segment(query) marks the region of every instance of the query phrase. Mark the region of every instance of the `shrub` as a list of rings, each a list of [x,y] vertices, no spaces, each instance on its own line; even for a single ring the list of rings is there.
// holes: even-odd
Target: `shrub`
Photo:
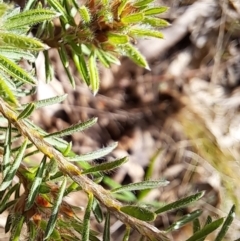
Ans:
[[[0,102],[2,143],[0,151],[1,157],[0,212],[8,211],[8,216],[4,232],[10,232],[10,240],[18,240],[25,227],[27,227],[27,240],[99,240],[98,233],[91,229],[90,216],[92,212],[98,222],[105,222],[102,237],[105,241],[110,240],[110,218],[112,214],[126,226],[124,241],[129,239],[131,229],[136,229],[145,238],[149,240],[167,240],[168,233],[190,222],[193,222],[193,234],[188,240],[203,240],[209,234],[221,226],[215,240],[222,240],[234,216],[234,205],[230,211],[226,219],[221,218],[214,221],[210,219],[201,227],[199,220],[202,210],[196,210],[182,217],[165,230],[159,230],[150,223],[155,220],[157,215],[189,205],[202,197],[205,192],[200,192],[164,206],[158,209],[153,207],[147,208],[137,204],[137,199],[131,192],[137,190],[151,189],[169,184],[164,180],[150,180],[113,188],[109,190],[104,189],[100,184],[105,172],[117,168],[127,161],[127,157],[110,162],[94,165],[89,162],[107,155],[116,147],[116,143],[91,153],[78,155],[73,152],[71,144],[63,140],[64,136],[89,128],[97,122],[96,118],[76,124],[66,129],[53,133],[48,133],[32,122],[30,118],[35,109],[64,101],[66,95],[59,96],[39,101],[22,104],[21,97],[34,94],[37,84],[35,76],[34,62],[37,55],[40,51],[44,51],[45,61],[46,77],[49,82],[52,78],[53,73],[48,56],[48,48],[56,48],[71,83],[74,89],[75,83],[69,69],[69,57],[71,57],[83,81],[91,88],[92,92],[96,94],[99,88],[99,75],[97,67],[97,60],[107,68],[112,64],[120,64],[119,56],[127,56],[140,66],[149,69],[147,62],[132,43],[138,37],[163,37],[156,27],[165,27],[169,24],[156,16],[166,11],[167,7],[155,6],[152,0],[127,1],[113,0],[90,0],[84,5],[80,5],[75,1],[61,0],[47,0],[47,5],[37,0],[29,0],[23,10],[8,3],[0,2],[0,14],[1,22],[0,37],[1,41],[0,52]],[[88,195],[88,201],[82,221],[75,214],[75,208],[67,203],[62,199],[67,195],[80,189]],[[29,167],[24,160],[32,158],[37,153],[42,153],[42,159],[39,166]],[[23,58],[32,68],[29,74],[20,64]],[[120,193],[125,202],[118,201]],[[29,34],[34,28],[35,38]],[[18,177],[19,183],[14,181],[14,176]],[[125,204],[130,201],[135,203]]]

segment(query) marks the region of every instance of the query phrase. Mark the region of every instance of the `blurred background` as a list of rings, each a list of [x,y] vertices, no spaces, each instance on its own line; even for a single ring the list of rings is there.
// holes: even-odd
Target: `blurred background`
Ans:
[[[128,59],[122,59],[122,65],[106,69],[99,65],[101,80],[100,92],[94,97],[85,85],[80,80],[77,71],[72,63],[72,71],[77,83],[75,91],[70,85],[56,50],[51,50],[50,54],[55,73],[55,78],[49,85],[45,84],[43,56],[39,56],[36,64],[38,70],[39,86],[36,97],[38,99],[48,98],[59,94],[68,93],[67,99],[63,104],[36,111],[33,121],[49,132],[57,131],[70,125],[94,117],[98,117],[98,124],[83,133],[75,134],[67,139],[73,142],[73,150],[78,153],[86,153],[107,145],[114,141],[119,141],[118,148],[107,158],[95,161],[101,162],[109,159],[129,156],[129,162],[116,171],[108,174],[114,180],[122,184],[140,181],[146,179],[164,179],[171,181],[169,185],[161,189],[153,190],[144,197],[144,202],[169,203],[202,190],[206,191],[205,196],[193,206],[160,216],[155,223],[158,228],[163,229],[167,227],[180,216],[198,208],[204,208],[203,223],[208,215],[215,217],[226,216],[232,204],[236,204],[238,213],[230,231],[229,241],[240,237],[239,205],[240,195],[239,141],[240,136],[240,0],[156,0],[156,4],[164,5],[170,7],[169,11],[161,16],[172,24],[163,31],[165,38],[161,40],[157,39],[137,40],[137,46],[149,62],[151,71],[140,68]],[[192,227],[188,225],[183,228],[173,232],[172,240],[178,241],[187,239],[192,231]],[[112,218],[112,240],[122,240],[123,230],[122,224]],[[77,194],[69,198],[69,202],[85,206],[85,200]],[[101,232],[101,227],[96,224],[96,229]],[[138,240],[136,235],[130,240]]]

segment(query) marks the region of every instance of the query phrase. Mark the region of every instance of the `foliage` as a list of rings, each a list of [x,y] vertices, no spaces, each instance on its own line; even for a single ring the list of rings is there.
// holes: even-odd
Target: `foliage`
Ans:
[[[119,64],[119,56],[126,55],[142,67],[149,68],[145,59],[132,44],[137,36],[162,38],[162,34],[154,28],[167,26],[167,22],[155,16],[166,11],[167,7],[156,7],[151,0],[127,1],[89,0],[85,5],[79,6],[77,2],[64,0],[48,0],[46,5],[36,0],[29,0],[22,12],[18,7],[1,2],[0,7],[1,26],[0,31],[0,80],[1,144],[0,153],[1,157],[0,212],[8,211],[8,216],[4,232],[10,232],[10,240],[18,240],[26,224],[28,240],[99,240],[99,234],[91,229],[91,223],[90,219],[92,212],[99,223],[105,219],[103,240],[110,240],[110,212],[126,225],[126,233],[123,240],[128,240],[131,229],[136,229],[143,237],[149,240],[166,240],[169,233],[191,222],[193,223],[193,234],[188,240],[204,240],[207,235],[220,227],[215,240],[219,241],[223,239],[234,218],[234,205],[225,219],[221,218],[214,221],[210,219],[202,227],[198,218],[202,214],[202,210],[196,210],[184,216],[164,230],[159,230],[150,223],[163,213],[187,206],[197,201],[203,196],[204,192],[197,193],[157,209],[153,207],[148,208],[137,203],[137,199],[131,191],[140,190],[144,197],[144,191],[154,188],[167,185],[168,181],[162,180],[147,181],[121,186],[113,185],[108,191],[99,184],[104,178],[104,172],[117,168],[127,161],[126,157],[110,162],[95,165],[88,162],[108,154],[116,147],[116,143],[97,151],[77,156],[72,150],[71,143],[64,141],[62,137],[88,128],[95,124],[97,119],[91,119],[85,122],[78,123],[66,129],[51,134],[47,133],[29,119],[35,109],[64,101],[65,95],[26,104],[21,104],[21,96],[33,95],[37,82],[35,78],[34,61],[39,51],[44,51],[46,59],[46,74],[49,81],[52,75],[48,57],[48,48],[57,48],[66,71],[73,86],[74,80],[70,72],[68,59],[71,55],[84,82],[91,87],[94,94],[99,90],[99,76],[97,68],[97,58],[104,66],[109,67],[112,63]],[[82,220],[75,214],[78,208],[70,205],[63,200],[70,193],[80,190],[87,194],[88,200],[84,216]],[[39,166],[30,166],[25,162],[30,160],[37,153],[42,153],[42,159]],[[32,70],[27,72],[23,67],[19,67],[23,59],[27,60]],[[29,32],[34,25],[37,39],[30,36]],[[19,180],[18,184],[13,180],[16,175]],[[135,204],[124,204],[131,202]]]

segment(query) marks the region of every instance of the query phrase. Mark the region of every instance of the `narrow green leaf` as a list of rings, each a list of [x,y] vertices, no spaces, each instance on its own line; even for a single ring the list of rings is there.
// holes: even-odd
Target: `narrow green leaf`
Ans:
[[[160,32],[156,30],[154,30],[143,28],[131,28],[129,32],[129,34],[136,36],[145,37],[151,37],[160,38],[164,38],[164,35]]]
[[[12,200],[6,203],[5,204],[2,208],[1,213],[7,210],[9,210],[9,208],[16,204],[17,200],[15,199],[16,200]]]
[[[10,161],[11,153],[11,145],[12,141],[11,143],[12,128],[11,124],[9,121],[8,126],[6,133],[6,135],[5,139],[6,137],[4,144],[4,151],[2,167],[3,169],[3,180],[6,176],[6,175],[9,171],[11,167]]]
[[[230,226],[234,219],[235,215],[235,205],[233,205],[226,219],[225,220],[225,221],[222,226],[222,227],[217,236],[215,239],[215,241],[219,241],[223,240],[223,239],[225,236]]]
[[[128,0],[123,0],[119,3],[121,4],[119,5],[117,14],[118,18],[121,16],[122,12],[125,8],[125,7],[128,2]]]
[[[65,191],[64,196],[66,196],[70,193],[76,191],[82,190],[82,189],[77,183],[73,182],[67,187],[67,189]]]
[[[8,31],[9,30],[17,28],[20,28],[24,26],[31,26],[41,22],[50,20],[58,16],[59,16],[56,12],[48,9],[33,9],[25,11],[24,11],[19,14],[13,16],[7,19],[4,23],[4,29],[5,27]]]
[[[128,241],[130,236],[131,229],[128,225],[126,228],[126,229],[123,239],[123,241]]]
[[[20,114],[19,114],[17,118],[18,120],[23,119],[28,117],[32,114],[35,109],[35,104],[33,103],[29,103]]]
[[[19,241],[21,232],[22,230],[24,220],[24,216],[21,216],[18,220],[14,220],[14,228],[12,228],[11,233],[10,241]]]
[[[152,189],[157,188],[161,186],[165,186],[169,184],[169,181],[163,180],[160,180],[156,181],[145,181],[136,183],[132,183],[127,185],[116,188],[110,191],[113,193],[127,191],[134,191],[141,190]]]
[[[62,95],[58,96],[57,96],[50,98],[45,99],[37,101],[34,102],[36,109],[39,108],[45,107],[51,105],[59,103],[65,100],[67,96],[67,94]]]
[[[92,208],[93,202],[93,200],[94,198],[92,193],[89,193],[88,200],[88,204],[84,215],[83,224],[82,241],[89,241],[90,227],[90,216]]]
[[[13,218],[11,213],[9,214],[8,215],[5,226],[5,233],[8,233],[10,231],[12,224]]]
[[[18,169],[20,165],[26,149],[28,141],[28,139],[26,139],[20,148],[14,161],[10,169],[4,178],[3,181],[0,186],[0,191],[2,191],[6,189],[10,184],[12,181],[14,176]]]
[[[45,168],[47,158],[45,155],[42,160],[38,169],[35,177],[28,195],[27,202],[25,206],[25,211],[30,209],[34,203],[36,196],[38,195],[41,183],[42,183],[43,175]]]
[[[121,65],[121,63],[119,59],[110,53],[100,50],[99,50],[102,54],[103,55],[105,56],[106,60],[110,63],[118,65]]]
[[[65,68],[68,68],[69,66],[69,62],[67,53],[65,48],[63,44],[61,44],[61,46],[58,50],[59,55],[62,63]]]
[[[94,95],[98,92],[100,82],[99,77],[99,75],[96,62],[96,57],[94,52],[90,55],[88,63],[89,67],[90,86],[92,90]]]
[[[97,121],[97,118],[93,118],[89,120],[82,123],[79,123],[72,126],[68,128],[61,131],[52,133],[45,136],[44,138],[55,137],[61,137],[65,136],[70,135],[76,132],[83,131],[89,128],[94,125]]]
[[[111,162],[100,164],[88,169],[83,171],[82,174],[86,174],[90,173],[99,172],[109,171],[116,168],[120,166],[124,163],[128,161],[127,157],[124,157],[124,158],[116,160]]]
[[[53,68],[51,64],[51,61],[50,60],[48,51],[44,50],[46,51],[43,51],[44,57],[44,61],[45,59],[44,64],[45,70],[46,82],[48,83],[53,79],[54,73]]]
[[[113,143],[107,147],[103,148],[100,149],[90,153],[84,154],[67,159],[72,162],[86,161],[90,161],[96,159],[101,158],[109,154],[110,153],[117,147],[118,143],[116,142]]]
[[[159,214],[167,211],[171,211],[172,210],[181,208],[194,202],[198,200],[204,196],[205,192],[203,191],[198,193],[197,193],[193,195],[187,197],[179,200],[175,202],[168,204],[162,207],[155,211],[156,214]]]
[[[155,0],[141,0],[137,1],[135,4],[134,2],[134,6],[139,7],[147,6],[148,5],[154,1]]]
[[[79,54],[73,53],[73,59],[76,67],[81,77],[85,83],[86,83],[89,87],[90,83],[89,71],[84,58],[83,54]]]
[[[25,5],[24,8],[24,10],[28,10],[33,8],[34,6],[34,4],[35,6],[38,0],[28,0]]]
[[[127,35],[120,34],[114,33],[109,32],[107,36],[108,37],[108,41],[112,44],[116,45],[121,44],[125,44],[129,42],[129,39]]]
[[[125,24],[135,24],[140,22],[144,20],[144,14],[142,13],[135,13],[130,15],[129,15],[122,18],[121,17],[121,22]]]
[[[38,40],[32,37],[24,36],[17,34],[6,32],[1,32],[0,35],[0,43],[8,47],[14,47],[20,49],[31,51],[39,51],[49,48],[44,44],[42,43]]]
[[[163,6],[159,7],[150,8],[144,11],[144,14],[147,15],[153,15],[160,14],[165,12],[170,8]]]
[[[0,206],[0,214],[5,211],[7,202],[11,196],[16,190],[20,188],[20,183],[18,183],[16,184],[10,188],[10,190],[6,193],[4,197],[1,201]]]
[[[110,238],[110,214],[108,211],[105,218],[105,221],[103,235],[103,239],[104,241],[108,241],[112,240]]]
[[[199,219],[195,219],[193,222],[193,233],[195,233],[201,229],[201,227]]]
[[[65,23],[68,23],[69,21],[70,16],[67,15],[67,13],[64,8],[58,0],[47,0],[47,1],[51,7],[52,7],[58,12],[61,14],[61,18],[63,19]]]
[[[91,15],[89,9],[85,6],[84,5],[79,8],[79,13],[82,19],[85,23],[90,23],[91,19]]]
[[[145,17],[143,23],[146,23],[154,27],[159,27],[163,28],[164,27],[168,27],[170,24],[165,20],[157,18],[151,17]]]
[[[12,104],[16,106],[18,103],[17,99],[11,88],[8,84],[7,81],[5,81],[0,75],[0,95],[4,100],[10,104]]]
[[[0,17],[2,17],[11,6],[8,5],[10,4],[6,4],[1,1],[0,4]]]
[[[15,64],[15,63],[11,61],[7,58],[3,56],[0,55],[0,69],[11,76],[12,77],[17,79],[25,83],[28,83],[34,85],[35,83],[35,79],[31,76],[24,70],[20,67]]]
[[[72,142],[68,143],[68,144],[66,148],[62,154],[63,154],[63,156],[67,157],[70,153],[72,149]]]
[[[73,89],[75,89],[75,81],[72,74],[69,69],[69,67],[67,67],[63,66],[66,73],[71,84]]]
[[[48,239],[53,232],[57,221],[58,214],[59,208],[62,202],[63,197],[67,182],[67,178],[64,178],[60,188],[59,191],[57,199],[53,206],[52,213],[48,222],[45,232],[44,236],[44,240]]]
[[[33,54],[30,53],[26,51],[19,49],[17,49],[13,47],[9,47],[5,46],[6,47],[0,47],[0,55],[4,56],[5,57],[15,61],[16,60],[18,61],[22,59],[25,59],[31,62],[34,62],[36,59]]]
[[[162,151],[161,149],[158,149],[151,157],[149,161],[148,166],[145,172],[144,179],[144,180],[148,180],[151,179],[152,176],[155,170],[155,164],[158,159],[159,156]],[[150,191],[151,190],[143,190],[138,193],[138,200],[142,200]]]
[[[147,69],[147,70],[151,70],[150,69],[146,60],[138,50],[133,46],[129,43],[129,44],[122,45],[121,49],[125,55],[132,59],[136,64]]]
[[[94,214],[94,217],[95,215],[97,221],[99,222],[97,223],[101,223],[103,220],[103,214],[100,206],[98,201],[94,198],[93,203],[92,210]]]
[[[99,60],[104,66],[104,67],[109,68],[110,68],[111,64],[107,58],[106,58],[104,53],[102,53],[104,52],[98,49],[96,49],[96,53],[97,57]]]
[[[201,215],[203,211],[201,210],[196,210],[184,216],[176,222],[175,222],[167,228],[166,232],[170,232],[174,230],[178,230],[179,229],[188,223],[191,222],[197,218]]]
[[[58,230],[59,229],[53,229],[53,230],[49,238],[51,241],[53,240],[56,241],[54,240],[58,241],[62,241],[61,238],[61,236]],[[46,230],[47,226],[48,223],[43,219],[41,220],[39,225],[42,230]]]
[[[193,236],[192,236],[188,239],[185,241],[195,241],[207,236],[207,235],[211,233],[215,230],[221,226],[224,220],[222,217],[221,219],[219,219],[207,225],[200,230],[193,234]]]
[[[131,216],[140,220],[150,222],[150,221],[154,221],[156,217],[156,214],[152,212],[148,209],[142,207],[136,206],[128,205],[120,208],[120,212],[121,211]]]

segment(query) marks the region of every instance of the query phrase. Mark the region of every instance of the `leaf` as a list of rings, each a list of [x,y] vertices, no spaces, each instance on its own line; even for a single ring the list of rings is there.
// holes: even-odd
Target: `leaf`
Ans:
[[[0,55],[0,69],[7,73],[8,74],[12,77],[17,79],[25,83],[28,83],[34,85],[35,83],[35,79],[31,76],[25,71],[20,67],[18,66],[7,58],[3,56]]]
[[[68,23],[70,19],[71,22],[71,17],[69,16],[68,15],[66,11],[59,1],[57,0],[47,0],[47,1],[49,4],[51,6],[58,12],[61,14],[61,17],[65,23]]]
[[[48,51],[44,50],[46,51],[43,51],[44,57],[44,62],[45,72],[46,82],[48,83],[53,79],[54,73],[53,68],[51,64],[51,61],[50,60]]]
[[[121,211],[133,217],[143,221],[149,222],[155,220],[156,216],[156,214],[145,208],[137,206],[128,205],[120,208],[120,212]]]
[[[82,241],[89,241],[90,227],[90,216],[92,208],[93,202],[93,198],[94,198],[92,193],[89,193],[88,200],[87,208],[86,209],[83,220],[83,228],[82,237]]]
[[[146,60],[138,50],[130,44],[128,43],[129,44],[122,45],[122,50],[124,54],[130,58],[138,65],[147,69],[147,70],[151,70],[150,69]]]
[[[94,214],[94,217],[95,215],[97,221],[99,222],[97,223],[101,223],[103,220],[103,214],[100,206],[98,201],[96,201],[98,200],[94,198],[93,203],[92,210]]]
[[[110,241],[110,214],[108,211],[105,218],[105,221],[103,235],[103,240],[106,241]]]
[[[15,106],[19,103],[18,102],[15,95],[14,94],[10,87],[7,83],[7,82],[2,79],[0,75],[0,96],[6,101],[11,104],[14,104]]]
[[[116,142],[113,143],[107,147],[103,148],[100,149],[86,154],[81,154],[81,155],[70,158],[68,160],[72,162],[86,161],[90,161],[96,159],[101,158],[109,154],[110,153],[117,147],[118,143]]]
[[[32,37],[23,36],[18,34],[18,35],[13,33],[5,32],[0,32],[0,43],[8,47],[14,47],[18,49],[21,49],[31,51],[39,51],[49,48],[44,44],[42,43],[38,40]]]
[[[201,229],[201,227],[199,219],[195,219],[193,222],[193,233],[195,233]]]
[[[7,202],[11,196],[16,190],[20,188],[20,183],[18,183],[16,184],[10,188],[10,189],[1,201],[0,206],[0,214],[4,212],[6,210],[6,206]],[[16,200],[12,200],[15,202],[16,202]]]
[[[129,42],[129,39],[127,35],[114,33],[109,32],[107,35],[108,39],[108,41],[112,44],[116,45],[121,44],[125,44]]]
[[[148,5],[154,1],[155,0],[141,0],[137,1],[135,4],[134,2],[134,6],[139,7],[147,6]]]
[[[129,15],[121,18],[121,22],[127,25],[130,24],[135,24],[140,22],[144,20],[144,14],[142,13],[135,13],[130,15]]]
[[[0,186],[0,191],[2,191],[6,189],[9,186],[13,179],[20,165],[26,149],[28,141],[28,139],[25,139],[25,140],[20,148],[14,161],[10,169],[4,178],[3,181]]]
[[[203,191],[198,193],[197,193],[193,195],[187,197],[179,200],[175,202],[168,204],[162,207],[155,211],[156,214],[159,214],[167,211],[171,211],[172,210],[181,208],[194,202],[198,200],[204,196],[205,192]]]
[[[28,117],[32,114],[35,109],[35,104],[33,103],[29,103],[19,115],[18,114],[17,120],[23,119]]]
[[[11,167],[10,161],[11,153],[11,146],[12,140],[11,142],[12,128],[11,124],[9,121],[5,137],[4,148],[2,168],[3,168],[2,173],[3,171],[3,179],[5,178],[7,174]]]
[[[199,209],[200,210],[196,210],[184,216],[176,222],[175,222],[167,228],[166,232],[171,232],[171,231],[179,229],[183,226],[190,222],[191,222],[197,218],[201,215],[203,211]]]
[[[134,191],[139,190],[152,189],[157,188],[161,186],[165,186],[169,184],[169,181],[164,180],[161,180],[157,181],[145,181],[136,183],[132,183],[127,185],[116,188],[112,190],[111,189],[111,193],[113,193],[125,191]]]
[[[0,55],[4,56],[5,57],[15,61],[16,60],[18,61],[22,59],[25,59],[31,62],[34,62],[36,59],[34,55],[24,50],[13,48],[15,47],[11,47],[3,46],[5,47],[0,47]]]
[[[126,228],[126,229],[123,239],[123,241],[128,241],[130,236],[131,229],[128,225]]]
[[[149,17],[145,17],[143,23],[146,23],[154,27],[159,27],[163,28],[164,27],[168,27],[170,24],[165,20],[157,18]]]
[[[20,28],[26,26],[31,26],[41,22],[50,20],[60,15],[56,13],[57,12],[47,9],[32,9],[30,10],[24,11],[20,13],[9,18],[4,22],[3,27],[7,29],[7,30],[11,30],[16,28]]]
[[[193,234],[193,236],[192,236],[188,239],[185,241],[195,241],[207,236],[207,235],[211,233],[219,227],[221,226],[224,220],[222,217],[221,219],[219,219],[207,225],[200,230]]]
[[[97,172],[109,171],[116,168],[120,166],[124,163],[128,161],[127,157],[124,157],[124,158],[116,160],[111,162],[105,163],[98,165],[97,165],[93,167],[83,171],[82,174],[87,174]]]
[[[40,108],[45,107],[51,105],[59,103],[65,100],[67,96],[67,94],[63,94],[65,95],[56,96],[51,98],[47,98],[42,100],[36,101],[34,102],[36,110],[38,108]]]
[[[90,55],[88,64],[89,68],[90,85],[90,86],[92,90],[94,95],[98,92],[99,88],[99,83],[100,83],[98,70],[97,68],[96,61],[96,57],[94,52],[92,53],[90,54],[92,55]]]
[[[216,239],[215,237],[215,241],[219,241],[223,240],[223,239],[225,236],[230,226],[234,219],[235,215],[235,205],[233,205],[221,229],[218,233]]]
[[[80,54],[73,53],[73,59],[79,73],[84,82],[85,82],[89,87],[90,83],[89,71],[85,61],[84,57],[82,53]]]
[[[44,138],[55,137],[61,137],[65,136],[70,135],[76,132],[83,131],[89,128],[94,125],[97,121],[97,118],[93,118],[85,122],[76,124],[68,128],[61,131],[52,133],[45,136],[44,137]]]
[[[91,15],[89,9],[85,6],[84,5],[79,8],[79,13],[82,19],[85,23],[90,23],[91,19]]]
[[[160,14],[165,12],[170,8],[163,6],[162,7],[158,7],[150,8],[144,11],[144,15],[153,15]]]
[[[30,189],[29,193],[25,207],[25,211],[29,210],[32,206],[34,202],[37,195],[38,195],[41,183],[42,183],[43,175],[45,168],[47,158],[48,157],[44,156],[37,171],[36,175]]]
[[[163,38],[164,37],[162,33],[156,30],[154,30],[143,28],[131,28],[129,32],[129,34],[136,36],[147,37]]]
[[[44,240],[48,239],[53,232],[57,221],[58,214],[59,208],[62,202],[63,197],[67,182],[67,178],[65,177],[63,180],[63,181],[59,190],[58,196],[55,203],[54,203],[51,215],[49,221],[48,221],[44,236]]]
[[[59,55],[63,65],[65,68],[68,68],[69,66],[68,56],[65,48],[63,44],[61,44],[60,48],[58,50]]]
[[[117,14],[118,18],[121,16],[123,9],[124,11],[126,4],[127,6],[128,0],[123,0],[119,2],[121,3],[120,4],[118,8]]]
[[[10,241],[19,241],[20,235],[21,233],[24,220],[24,216],[21,216],[19,219],[15,220],[14,219],[13,227],[11,231],[11,234]]]

